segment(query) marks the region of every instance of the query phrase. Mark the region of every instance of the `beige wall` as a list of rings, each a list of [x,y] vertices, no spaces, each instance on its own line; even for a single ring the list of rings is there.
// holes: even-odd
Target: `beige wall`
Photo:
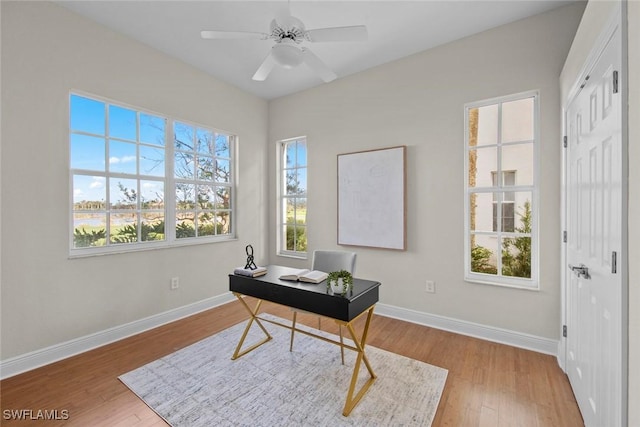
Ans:
[[[244,261],[244,245],[253,244],[261,264],[266,257],[265,218],[267,103],[221,82],[178,61],[78,16],[51,2],[3,2],[2,6],[2,249],[2,354],[2,360],[147,317],[224,293],[228,290],[227,273]],[[230,131],[239,134],[238,221],[239,241],[68,260],[69,187],[68,164],[68,94],[70,89],[80,90],[179,118]],[[169,291],[169,283],[171,276],[180,276],[180,290]]]
[[[640,406],[636,403],[640,401],[640,265],[638,261],[640,257],[640,221],[640,166],[640,112],[640,0],[628,1],[628,24],[629,98],[629,210],[628,214],[629,222],[628,248],[629,270],[628,274],[629,278],[629,389],[629,415],[628,422],[629,426],[640,426]]]
[[[404,144],[408,147],[408,209],[407,214],[408,248],[406,252],[358,248],[357,276],[379,279],[382,283],[381,303],[552,339],[559,338],[560,322],[560,216],[561,113],[558,78],[585,5],[577,4],[488,31],[303,92],[272,101],[269,109],[270,225],[270,262],[298,266],[309,265],[310,261],[299,261],[277,256],[275,244],[275,141],[305,134],[308,138],[309,167],[308,230],[309,249],[336,248],[336,154]],[[465,103],[535,89],[540,90],[541,116],[540,269],[540,292],[468,283],[464,281],[463,155],[464,141],[463,107]],[[436,294],[429,294],[424,291],[426,279],[436,281]]]

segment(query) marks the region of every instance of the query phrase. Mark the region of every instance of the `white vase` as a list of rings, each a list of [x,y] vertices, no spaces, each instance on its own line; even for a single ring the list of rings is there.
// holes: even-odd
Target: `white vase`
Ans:
[[[331,288],[334,294],[342,294],[344,289],[343,288],[343,278],[338,278],[337,281],[331,282]]]

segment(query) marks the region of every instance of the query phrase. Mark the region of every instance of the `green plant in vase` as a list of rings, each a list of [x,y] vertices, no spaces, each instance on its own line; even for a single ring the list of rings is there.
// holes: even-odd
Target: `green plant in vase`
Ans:
[[[352,289],[353,285],[353,279],[352,274],[345,270],[338,270],[340,271],[329,272],[327,279],[327,290],[331,289],[334,294],[344,296]]]

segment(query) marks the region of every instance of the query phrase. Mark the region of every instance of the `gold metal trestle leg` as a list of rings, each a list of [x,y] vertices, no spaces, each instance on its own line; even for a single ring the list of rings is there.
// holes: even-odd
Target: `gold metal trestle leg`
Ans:
[[[240,339],[233,355],[231,359],[234,360],[246,354],[272,339],[272,337],[263,325],[257,315],[263,300],[259,300],[254,310],[250,308],[242,296],[242,295],[234,292],[234,294],[250,314],[250,318]],[[241,351],[245,339],[254,321],[262,330],[266,336],[263,340],[253,345],[246,349]]]
[[[292,327],[290,335],[290,352],[292,352],[295,331],[297,318],[297,311],[294,310],[293,314]]]
[[[272,337],[261,322],[265,321],[291,330],[290,349],[292,352],[294,332],[298,332],[341,346],[342,363],[344,364],[344,348],[356,351],[357,355],[350,383],[343,410],[343,415],[348,416],[377,378],[365,352],[365,348],[369,329],[374,309],[373,305],[350,321],[335,320],[339,327],[340,341],[303,329],[296,328],[298,314],[294,311],[292,326],[264,317],[257,317],[263,300],[259,299],[254,309],[250,308],[242,294],[234,292],[235,295],[251,316],[238,343],[232,358],[234,360],[246,354],[272,339]],[[250,329],[254,322],[258,325],[265,335],[264,339],[243,350],[242,347]],[[360,369],[363,362],[368,372],[369,377],[360,389],[356,391]],[[352,323],[366,314],[366,321],[361,336],[357,336]],[[345,343],[342,328],[344,327],[348,332],[350,337],[353,341],[354,346]]]
[[[365,353],[365,348],[368,331],[374,308],[373,305],[368,311],[367,318],[361,338],[357,337],[354,329],[352,323],[346,323],[344,324],[349,332],[356,346],[358,355],[355,364],[343,411],[343,416],[348,416],[361,399],[377,377],[372,368]],[[357,393],[354,398],[355,388],[359,375],[360,365],[363,360],[369,373],[370,377]]]

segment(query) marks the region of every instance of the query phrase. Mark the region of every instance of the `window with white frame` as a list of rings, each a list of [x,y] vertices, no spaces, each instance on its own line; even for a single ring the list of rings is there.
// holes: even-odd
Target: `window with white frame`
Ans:
[[[307,149],[306,137],[279,141],[279,218],[278,222],[279,236],[279,253],[283,255],[306,256],[307,248]]]
[[[465,108],[465,278],[469,281],[537,289],[538,253],[537,225],[538,221],[537,197],[538,193],[537,159],[538,147],[538,92],[520,94],[468,104]]]
[[[220,235],[229,235],[231,231],[231,156],[230,135],[215,132],[212,130],[181,122],[174,121],[174,171],[176,203],[175,217],[176,221],[176,239]]]
[[[133,250],[177,244],[201,243],[205,241],[233,239],[232,206],[234,183],[232,171],[234,136],[205,127],[174,120],[164,116],[82,94],[71,93],[69,115],[71,199],[71,255],[85,255]]]

